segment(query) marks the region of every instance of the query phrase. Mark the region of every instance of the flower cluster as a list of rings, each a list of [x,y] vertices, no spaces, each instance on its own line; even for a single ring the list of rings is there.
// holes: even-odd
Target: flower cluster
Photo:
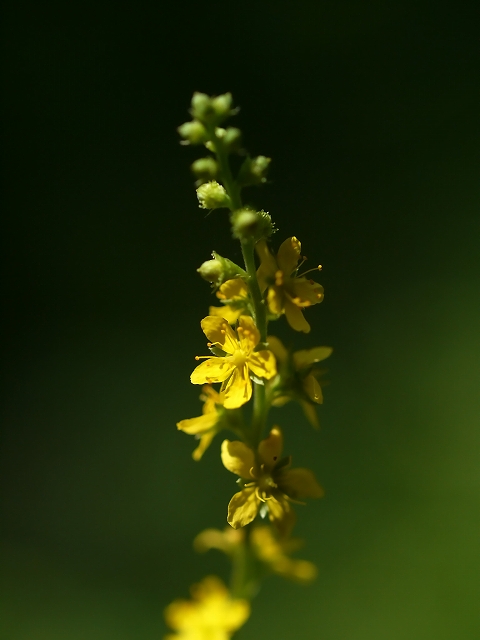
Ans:
[[[207,529],[195,538],[195,548],[201,552],[215,547],[227,554],[233,565],[230,591],[218,578],[208,577],[192,589],[192,601],[176,600],[166,608],[167,624],[176,632],[166,640],[226,640],[248,619],[251,600],[267,573],[274,573],[306,584],[316,577],[316,568],[311,562],[289,557],[299,547],[299,541],[291,537],[296,521],[295,506],[310,498],[321,498],[325,493],[310,469],[291,466],[291,455],[283,456],[284,435],[280,427],[269,424],[269,410],[291,401],[298,401],[310,423],[318,427],[317,406],[323,403],[321,371],[316,365],[331,355],[332,348],[324,346],[289,351],[269,329],[269,324],[285,317],[287,325],[296,332],[310,333],[311,327],[305,316],[311,307],[323,301],[324,287],[307,275],[321,267],[300,272],[305,260],[300,242],[295,236],[287,238],[274,251],[272,240],[276,228],[269,213],[257,210],[242,201],[242,189],[266,184],[271,159],[265,156],[251,157],[243,147],[241,131],[235,127],[224,127],[225,120],[237,113],[230,94],[216,96],[194,93],[191,107],[192,120],[178,127],[183,144],[203,145],[212,155],[197,159],[192,165],[200,209],[228,209],[233,239],[239,240],[244,264],[240,265],[215,253],[197,269],[202,278],[210,282],[218,302],[208,306],[208,314],[199,322],[207,340],[208,355],[194,356],[198,363],[189,377],[193,385],[202,385],[203,412],[196,417],[180,420],[176,427],[199,441],[192,455],[195,461],[200,461],[217,434],[224,431],[232,432],[236,438],[222,440],[220,455],[224,468],[237,477],[238,490],[232,496],[226,510],[227,529]],[[239,155],[236,163],[231,163],[231,155]]]

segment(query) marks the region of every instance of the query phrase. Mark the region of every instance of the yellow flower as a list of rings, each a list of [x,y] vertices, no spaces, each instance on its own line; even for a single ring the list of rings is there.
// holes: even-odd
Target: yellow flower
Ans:
[[[215,576],[208,576],[200,583],[192,587],[192,600],[177,600],[168,605],[165,611],[165,617],[167,624],[177,632],[166,636],[164,640],[229,640],[234,632],[240,628],[249,617],[250,609],[249,603],[245,600],[231,598],[227,589],[221,580]]]
[[[251,549],[255,557],[270,571],[289,579],[304,583],[308,583],[315,579],[317,572],[315,565],[308,561],[290,558],[289,554],[295,551],[302,545],[302,541],[297,539],[282,539],[275,535],[270,526],[266,525],[252,527],[250,538]],[[218,529],[207,529],[198,534],[194,541],[194,548],[200,552],[205,552],[211,549],[217,549],[232,557],[245,544],[245,529],[234,529],[228,527],[222,531]]]
[[[223,531],[213,528],[206,529],[197,535],[194,540],[193,545],[196,551],[202,553],[212,549],[217,549],[228,555],[232,555],[237,547],[244,542],[244,531],[240,529],[236,530],[230,527],[226,527]]]
[[[278,251],[276,258],[271,254],[264,240],[259,241],[256,246],[261,262],[257,274],[261,291],[267,290],[266,296],[268,307],[271,313],[278,316],[285,313],[288,323],[294,330],[306,333],[310,332],[310,326],[303,316],[302,309],[321,302],[324,296],[323,287],[319,284],[305,277],[305,273],[298,276],[299,261],[301,257],[301,243],[295,236],[284,241]]]
[[[193,459],[197,461],[201,459],[205,451],[209,446],[214,437],[222,428],[222,413],[221,406],[223,403],[222,396],[209,385],[204,385],[200,398],[204,403],[201,416],[183,420],[177,423],[177,428],[190,435],[194,435],[201,441],[192,454]]]
[[[317,572],[315,565],[311,562],[299,559],[293,559],[286,555],[298,549],[301,545],[301,541],[296,539],[282,540],[277,539],[273,534],[270,526],[259,526],[252,529],[251,536],[251,542],[255,555],[274,572],[284,577],[304,583],[308,583],[315,579]]]
[[[261,508],[267,512],[270,520],[283,536],[288,536],[295,522],[295,515],[291,507],[291,501],[296,501],[300,498],[312,497],[317,498],[322,497],[324,492],[310,470],[301,468],[290,469],[290,457],[280,459],[283,443],[283,437],[279,427],[274,427],[267,438],[260,442],[256,461],[254,452],[243,442],[224,440],[221,450],[222,463],[230,471],[236,474],[245,481],[243,490],[235,494],[229,503],[227,521],[235,530],[252,522]]]
[[[211,306],[208,313],[212,316],[217,316],[225,318],[229,324],[235,324],[238,319],[248,305],[248,288],[244,281],[240,278],[235,278],[227,281],[222,284],[216,294],[218,298],[222,301],[223,305],[222,307]]]
[[[269,347],[276,357],[280,376],[280,383],[276,382],[272,404],[276,406],[282,406],[290,400],[297,400],[301,406],[309,422],[315,427],[319,427],[318,417],[314,405],[323,403],[323,394],[320,384],[316,378],[325,371],[315,369],[313,365],[329,357],[334,350],[330,347],[322,346],[290,353],[276,336],[268,336]]]
[[[221,391],[224,398],[224,407],[228,409],[238,408],[247,402],[251,398],[252,392],[251,374],[260,378],[271,379],[276,373],[276,362],[273,353],[267,350],[253,351],[261,339],[252,317],[244,316],[239,317],[239,325],[236,332],[232,329],[224,318],[213,316],[208,316],[201,321],[202,328],[209,341],[208,346],[220,352],[221,356],[203,356],[207,360],[196,367],[191,376],[191,383],[198,384],[222,382]]]

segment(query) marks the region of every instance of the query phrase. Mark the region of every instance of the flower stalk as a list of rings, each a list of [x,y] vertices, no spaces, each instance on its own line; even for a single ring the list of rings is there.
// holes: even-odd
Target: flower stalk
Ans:
[[[275,335],[269,335],[269,323],[285,317],[292,331],[308,333],[311,328],[303,313],[323,300],[323,286],[297,272],[306,259],[301,254],[301,243],[296,237],[286,238],[274,254],[268,243],[276,229],[269,213],[243,205],[242,188],[264,185],[271,159],[264,156],[250,157],[241,145],[241,131],[235,127],[222,128],[223,123],[237,112],[232,106],[232,94],[216,96],[194,93],[190,112],[194,119],[178,127],[183,144],[204,145],[213,155],[196,160],[191,167],[197,179],[197,195],[201,209],[229,209],[233,237],[239,240],[244,262],[244,268],[216,253],[197,270],[203,278],[211,283],[221,306],[210,306],[208,315],[201,320],[201,327],[206,336],[209,355],[195,356],[198,363],[191,375],[191,383],[202,386],[203,415],[178,421],[177,428],[200,441],[193,453],[194,461],[200,461],[219,433],[225,431],[234,433],[236,440],[223,439],[220,458],[226,469],[237,476],[238,490],[228,504],[226,530],[208,529],[197,535],[194,544],[197,550],[219,549],[231,559],[232,567],[229,590],[217,577],[209,576],[192,588],[192,601],[175,601],[166,608],[166,619],[175,632],[164,640],[228,640],[246,621],[250,612],[250,603],[265,578],[272,572],[305,584],[315,578],[316,568],[310,562],[289,557],[300,543],[291,536],[297,518],[294,507],[305,499],[323,497],[323,490],[310,469],[291,467],[291,456],[283,456],[284,433],[279,426],[271,424],[270,410],[292,400],[298,401],[310,422],[318,427],[316,407],[323,402],[319,369],[315,365],[330,355],[331,347],[319,347],[290,353]],[[244,156],[240,169],[235,176],[230,161],[232,153]],[[242,411],[249,404],[250,411]]]

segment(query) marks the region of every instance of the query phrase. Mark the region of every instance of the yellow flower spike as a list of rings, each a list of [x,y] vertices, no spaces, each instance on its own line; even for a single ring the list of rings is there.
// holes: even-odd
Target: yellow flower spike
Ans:
[[[208,346],[215,347],[224,352],[226,356],[205,356],[206,360],[197,367],[191,375],[191,383],[200,384],[218,382],[222,383],[221,392],[224,398],[224,407],[228,409],[238,408],[250,400],[252,393],[251,373],[260,378],[271,379],[276,373],[276,362],[273,353],[268,350],[254,351],[260,340],[260,336],[252,318],[248,316],[240,316],[237,332],[232,329],[223,317],[208,316],[201,321],[202,330],[210,341]]]
[[[296,539],[291,539],[287,540],[277,539],[269,526],[258,526],[253,529],[251,533],[251,541],[254,552],[258,559],[266,565],[273,572],[286,578],[305,584],[314,580],[317,574],[317,570],[314,564],[305,560],[288,558],[288,554],[294,551],[301,545],[301,541]]]
[[[297,238],[291,237],[284,241],[278,251],[276,258],[272,256],[264,239],[257,243],[256,247],[261,263],[257,273],[259,284],[262,291],[267,290],[266,297],[268,307],[270,312],[277,316],[284,313],[290,326],[295,330],[306,333],[310,332],[310,325],[303,316],[302,309],[317,304],[323,300],[323,287],[314,281],[304,277],[308,271],[302,274],[297,273],[301,256],[301,243]],[[303,257],[301,265],[307,259]],[[320,270],[321,266],[316,268]]]
[[[315,370],[314,365],[330,356],[333,351],[331,347],[321,346],[290,353],[276,336],[268,336],[268,347],[275,355],[282,380],[281,386],[277,388],[277,394],[273,400],[273,406],[282,406],[288,401],[293,399],[299,402],[309,422],[315,427],[320,427],[314,404],[323,404],[323,393],[317,378],[323,371]]]
[[[247,600],[239,599],[232,599],[228,590],[220,579],[215,576],[208,576],[200,583],[191,587],[192,600],[177,600],[168,605],[165,611],[165,617],[167,624],[177,633],[166,636],[163,640],[229,640],[232,636],[248,619],[250,612],[250,606]]]
[[[202,390],[202,394],[200,398],[204,403],[201,416],[183,420],[177,423],[177,428],[182,431],[190,435],[194,435],[200,440],[199,444],[192,454],[193,459],[197,461],[201,459],[205,451],[209,446],[214,437],[221,429],[221,414],[218,408],[223,404],[222,396],[209,385],[205,385]]]
[[[225,440],[222,444],[222,462],[228,470],[246,480],[243,490],[235,494],[229,503],[227,521],[235,529],[245,526],[254,520],[260,510],[267,512],[270,520],[284,537],[288,536],[295,522],[295,516],[290,502],[309,497],[318,498],[323,496],[323,490],[317,482],[312,472],[306,469],[289,469],[290,462],[288,458],[281,459],[283,437],[279,427],[274,427],[267,438],[261,441],[258,450],[258,456],[256,460],[253,451],[242,442]]]
[[[249,300],[249,295],[248,288],[244,281],[240,278],[236,278],[227,281],[222,284],[216,294],[219,299],[225,304],[221,307],[210,306],[209,311],[209,315],[223,317],[230,324],[235,324],[242,313],[244,313]]]

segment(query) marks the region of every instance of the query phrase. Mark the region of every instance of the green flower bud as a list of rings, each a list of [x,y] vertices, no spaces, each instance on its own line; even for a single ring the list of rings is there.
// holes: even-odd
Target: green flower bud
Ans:
[[[223,140],[226,134],[226,129],[220,127],[216,127],[215,130],[215,135],[221,140]],[[211,140],[208,140],[205,144],[206,148],[211,152],[215,152],[215,146]]]
[[[261,184],[266,182],[266,176],[271,160],[272,159],[264,156],[258,156],[254,158],[249,157],[245,160],[240,169],[237,180],[241,186],[248,186]]]
[[[205,124],[217,125],[235,112],[231,109],[232,97],[230,93],[209,97],[207,94],[196,92],[193,95],[191,105],[191,112],[193,116]]]
[[[226,281],[239,276],[246,277],[247,275],[243,269],[228,259],[221,256],[214,251],[212,253],[213,259],[205,262],[197,270],[201,277],[205,280],[212,283],[215,288],[217,288]]]
[[[265,239],[271,236],[276,230],[271,218],[270,214],[264,211],[256,211],[249,209],[241,209],[234,212],[231,216],[232,230],[234,237],[243,240],[252,239],[256,242],[261,239]]]
[[[200,208],[209,209],[209,210],[221,208],[229,208],[231,203],[228,195],[224,187],[214,180],[213,180],[201,185],[197,189],[197,197],[200,204]]]
[[[192,120],[194,121],[186,122],[178,127],[177,130],[179,134],[185,140],[180,143],[186,145],[190,144],[195,145],[205,143],[208,137],[207,131],[206,130],[202,123],[197,120]]]
[[[229,152],[233,152],[241,150],[241,138],[242,134],[240,129],[233,127],[228,127],[223,137],[223,142]]]
[[[202,158],[198,159],[191,164],[191,169],[194,174],[198,179],[196,184],[198,186],[215,178],[218,172],[218,165],[216,161],[213,157],[209,156]]]

